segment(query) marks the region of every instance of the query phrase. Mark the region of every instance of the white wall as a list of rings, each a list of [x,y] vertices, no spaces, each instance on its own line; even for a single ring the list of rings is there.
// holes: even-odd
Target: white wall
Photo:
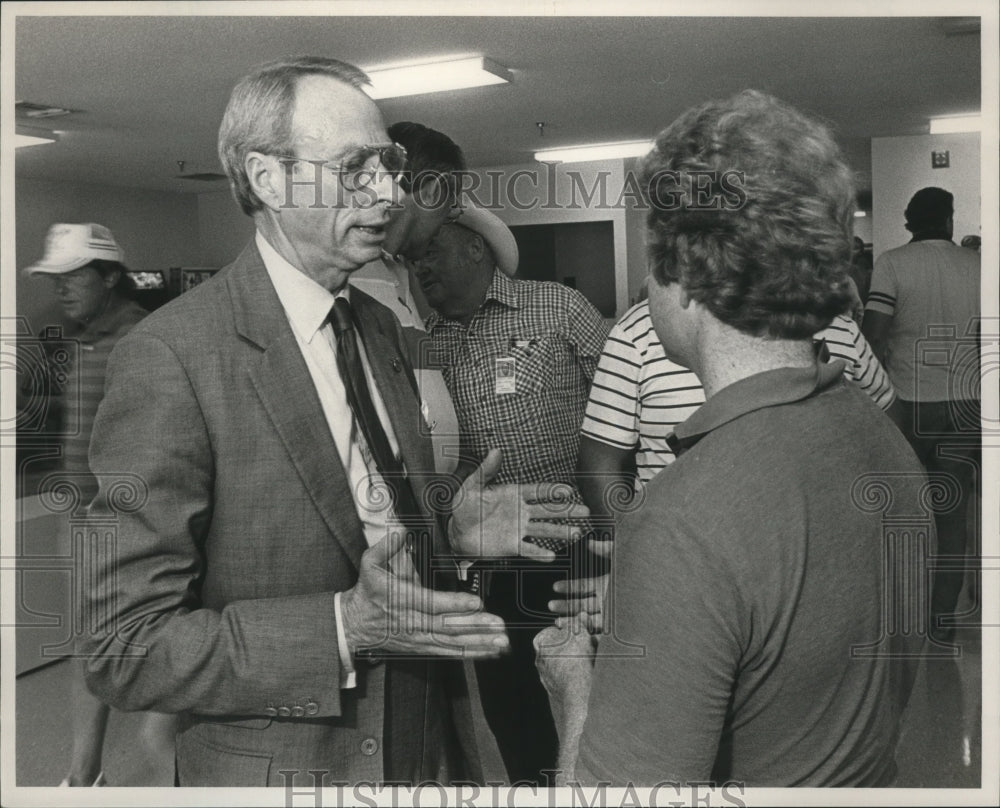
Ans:
[[[647,211],[639,206],[629,205],[626,209],[626,245],[627,251],[628,305],[638,299],[647,275],[646,228]],[[630,172],[635,172],[638,158],[632,158],[625,161],[625,169],[626,175]]]
[[[863,240],[866,244],[872,242],[873,234],[872,216],[870,213],[864,217],[855,217],[854,221],[853,234]]]
[[[492,209],[509,226],[554,224],[591,221],[609,221],[613,223],[616,315],[620,316],[629,306],[629,252],[625,204],[618,204],[624,185],[625,173],[623,160],[608,160],[550,166],[534,163],[471,169],[482,185],[470,192],[478,202],[488,205],[497,205]],[[591,199],[586,198],[596,189]]]
[[[125,263],[131,270],[152,270],[184,265],[197,265],[200,261],[196,194],[160,192],[108,186],[79,184],[18,177],[15,181],[17,289],[17,313],[28,318],[33,334],[49,324],[66,324],[59,308],[53,301],[51,286],[44,279],[26,277],[20,272],[42,256],[47,229],[53,223],[96,222],[109,227],[125,252]]]
[[[197,211],[200,246],[200,266],[213,267],[222,267],[234,260],[242,251],[254,234],[253,219],[243,214],[227,188],[216,192],[203,193],[198,196]]]
[[[980,185],[981,179],[980,156],[980,137],[978,133],[930,135],[872,139],[873,241],[873,253],[876,259],[880,253],[908,242],[911,236],[904,226],[904,211],[912,195],[923,187],[934,186],[942,188],[954,194],[954,236],[957,244],[965,235],[980,233]],[[931,152],[938,150],[950,151],[950,168],[933,169],[931,163]]]

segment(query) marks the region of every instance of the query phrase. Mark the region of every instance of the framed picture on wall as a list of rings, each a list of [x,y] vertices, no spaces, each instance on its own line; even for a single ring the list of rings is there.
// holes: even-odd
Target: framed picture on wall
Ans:
[[[180,285],[180,292],[183,293],[198,285],[214,275],[218,270],[215,268],[181,268]]]

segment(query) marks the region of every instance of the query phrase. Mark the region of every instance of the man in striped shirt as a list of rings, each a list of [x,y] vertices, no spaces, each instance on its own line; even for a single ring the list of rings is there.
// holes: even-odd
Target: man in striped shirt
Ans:
[[[635,486],[638,491],[676,457],[666,440],[677,424],[684,422],[705,400],[703,388],[695,373],[666,359],[651,322],[647,300],[634,305],[611,331],[594,378],[582,430],[579,458],[580,486],[591,512],[608,513],[625,501],[621,481],[635,469]],[[813,336],[822,356],[845,362],[844,376],[865,391],[877,405],[887,412],[897,399],[891,382],[852,318],[841,314],[827,327]]]

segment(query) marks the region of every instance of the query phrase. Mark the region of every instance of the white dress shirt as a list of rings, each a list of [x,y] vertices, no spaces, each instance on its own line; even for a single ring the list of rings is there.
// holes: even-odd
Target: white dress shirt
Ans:
[[[387,488],[372,459],[363,436],[358,430],[337,365],[334,333],[327,319],[336,297],[350,298],[347,284],[337,295],[328,291],[286,261],[258,231],[254,239],[307,366],[352,492],[352,496],[368,545],[372,546],[384,538],[393,515],[385,505]],[[358,339],[359,351],[374,406],[395,455],[399,458],[399,447],[383,401],[372,376],[363,341]],[[353,664],[346,642],[340,612],[340,592],[335,597],[336,618],[343,675],[341,687],[355,687]]]

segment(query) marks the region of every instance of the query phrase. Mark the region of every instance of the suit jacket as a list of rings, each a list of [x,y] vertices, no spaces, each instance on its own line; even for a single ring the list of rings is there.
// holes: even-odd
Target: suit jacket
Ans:
[[[151,315],[118,344],[109,361],[106,393],[94,429],[90,464],[102,487],[91,509],[92,573],[88,684],[97,695],[119,709],[185,713],[188,727],[178,736],[177,762],[181,785],[285,785],[285,771],[295,772],[295,787],[313,785],[309,770],[324,771],[326,781],[383,781],[382,752],[385,669],[396,663],[360,662],[357,690],[341,690],[333,593],[353,587],[366,543],[337,451],[303,358],[256,247],[251,243],[236,261],[213,278]],[[351,296],[372,370],[421,503],[433,464],[397,321],[387,309],[357,290]],[[448,702],[464,755],[465,777],[482,781],[463,664],[436,659],[431,668],[446,681]]]

